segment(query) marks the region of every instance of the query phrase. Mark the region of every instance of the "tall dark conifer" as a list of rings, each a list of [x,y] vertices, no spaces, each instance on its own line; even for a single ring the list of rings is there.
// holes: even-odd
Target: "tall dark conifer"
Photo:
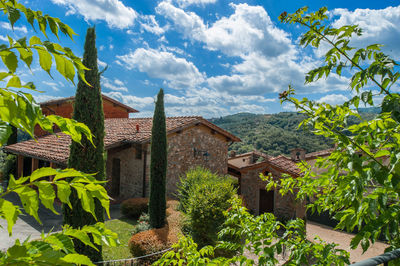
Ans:
[[[95,147],[82,135],[82,144],[72,142],[70,148],[70,156],[68,162],[68,166],[86,173],[96,173],[96,180],[105,180],[105,171],[104,130],[104,117],[100,83],[100,76],[98,71],[97,58],[97,50],[95,44],[96,35],[94,27],[87,30],[84,48],[83,64],[91,70],[85,70],[85,78],[91,86],[87,85],[83,80],[79,79],[74,105],[74,110],[72,118],[87,125],[94,136],[93,140]],[[75,228],[93,224],[97,222],[90,213],[84,211],[78,198],[76,193],[72,193],[70,197],[72,208],[71,210],[66,204],[64,207],[64,224],[68,224]],[[79,253],[87,255],[94,261],[102,261],[102,251],[101,246],[97,246],[99,251],[84,245],[79,241],[74,241],[75,248]],[[104,221],[104,210],[98,200],[95,200],[95,211],[98,221]]]
[[[151,143],[151,153],[150,176],[150,188],[149,209],[150,223],[152,227],[157,228],[163,227],[165,223],[166,213],[166,183],[167,161],[167,148],[166,125],[166,119],[164,109],[164,94],[161,88],[157,96],[157,98],[153,119]]]

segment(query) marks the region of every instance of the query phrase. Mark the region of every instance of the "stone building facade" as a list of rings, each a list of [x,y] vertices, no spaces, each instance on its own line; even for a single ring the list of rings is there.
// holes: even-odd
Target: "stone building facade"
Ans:
[[[285,220],[293,218],[305,218],[305,206],[303,202],[295,201],[295,194],[287,194],[283,196],[276,190],[268,191],[266,189],[267,182],[260,179],[260,174],[266,175],[270,174],[276,179],[281,178],[282,173],[290,174],[295,177],[299,175],[297,167],[291,159],[284,156],[272,157],[256,151],[232,157],[228,159],[228,173],[238,178],[240,186],[239,192],[247,208],[254,214],[261,214],[265,212],[271,212],[279,219]]]
[[[112,197],[117,198],[147,197],[149,192],[150,164],[150,146],[152,122],[152,118],[128,118],[130,112],[137,111],[103,95],[103,100],[105,116],[105,135],[104,142],[107,159],[106,164],[107,189]],[[168,150],[167,183],[167,193],[169,197],[173,197],[180,178],[187,170],[196,166],[204,166],[214,172],[222,174],[227,174],[228,146],[233,142],[241,140],[237,137],[198,116],[190,116],[186,117],[170,117],[166,119]],[[30,140],[21,142],[5,147],[6,151],[18,155],[18,176],[26,176],[41,166],[66,168],[68,159],[71,140],[69,136],[60,132],[46,135],[38,131],[36,140]],[[43,103],[42,108],[47,111],[51,109],[54,114],[70,117],[72,112],[73,97]]]

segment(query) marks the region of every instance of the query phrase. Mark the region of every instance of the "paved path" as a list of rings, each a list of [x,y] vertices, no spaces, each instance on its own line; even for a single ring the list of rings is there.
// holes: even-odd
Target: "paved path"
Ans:
[[[334,230],[330,227],[313,222],[307,221],[307,238],[312,241],[316,235],[317,235],[326,242],[339,244],[339,248],[346,250],[350,253],[350,263],[361,261],[378,255],[383,254],[385,249],[388,246],[382,242],[377,242],[373,245],[363,254],[361,246],[354,250],[350,249],[350,244],[351,240],[354,236],[354,234]]]
[[[7,231],[7,223],[4,219],[0,219],[0,226],[3,228],[0,228],[0,250],[6,249],[14,244],[16,239],[18,239],[22,242],[30,235],[31,239],[40,238],[42,232],[47,233],[51,231],[55,232],[61,230],[62,220],[62,216],[54,214],[53,212],[42,206],[40,206],[38,214],[41,221],[42,221],[42,225],[37,222],[34,218],[28,215],[24,214],[19,216],[19,218],[13,228],[13,233],[10,238]],[[111,205],[110,210],[110,215],[112,219],[121,217],[119,205]],[[12,202],[21,206],[20,200],[16,194],[10,194],[6,196],[6,199]],[[61,206],[55,203],[55,208],[57,212],[61,213]]]

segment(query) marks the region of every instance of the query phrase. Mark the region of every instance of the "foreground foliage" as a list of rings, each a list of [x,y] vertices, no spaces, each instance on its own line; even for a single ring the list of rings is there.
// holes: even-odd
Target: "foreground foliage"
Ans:
[[[233,241],[221,240],[217,246],[206,246],[198,250],[198,246],[191,237],[184,237],[180,239],[179,243],[173,246],[174,250],[167,252],[155,265],[230,265],[233,263],[239,263],[243,265],[277,265],[283,261],[288,265],[344,265],[349,263],[348,254],[346,251],[336,248],[336,244],[328,244],[317,238],[312,242],[306,239],[305,226],[304,221],[297,219],[284,224],[276,220],[272,214],[265,214],[255,217],[249,213],[247,209],[243,207],[240,199],[234,198],[230,203],[232,206],[225,214],[227,218],[222,229],[219,233],[219,239],[232,239]],[[214,255],[221,249],[238,251],[235,257],[229,258]],[[257,260],[249,258],[252,253],[256,256]],[[278,254],[281,258],[281,262],[278,259]]]
[[[49,41],[43,41],[37,36],[15,40],[8,36],[9,44],[0,44],[0,55],[7,72],[0,72],[0,147],[7,143],[9,137],[14,132],[13,127],[23,131],[34,137],[34,129],[37,124],[44,130],[52,133],[54,128],[58,128],[64,133],[70,135],[73,141],[81,143],[82,135],[93,145],[91,132],[87,126],[74,120],[51,115],[45,117],[42,113],[40,106],[36,104],[31,94],[25,91],[37,91],[33,83],[29,82],[24,84],[16,73],[21,59],[29,69],[34,59],[34,50],[39,55],[39,66],[51,76],[53,58],[56,63],[56,70],[64,77],[73,83],[76,72],[84,80],[83,72],[88,69],[82,64],[81,59],[74,55],[70,49]],[[73,169],[63,169],[42,168],[35,171],[30,175],[16,179],[11,174],[7,190],[0,189],[0,218],[7,220],[7,230],[11,236],[13,226],[21,213],[20,207],[3,198],[10,193],[17,193],[27,214],[31,215],[40,223],[38,215],[39,202],[56,214],[53,204],[56,199],[71,207],[69,197],[71,193],[77,193],[83,209],[97,219],[94,209],[94,201],[98,200],[106,210],[108,215],[109,199],[101,181],[96,180],[92,175],[82,173]],[[90,226],[75,228],[64,226],[62,232],[46,235],[42,235],[41,239],[32,241],[28,239],[22,242],[17,240],[14,245],[4,252],[0,252],[0,265],[93,265],[89,258],[76,252],[73,241],[77,239],[89,247],[95,248],[102,243],[113,246],[117,245],[116,234],[105,228],[103,223],[96,223]],[[60,31],[72,39],[75,34],[71,28],[59,20],[28,8],[14,0],[0,0],[0,9],[10,22],[12,29],[23,13],[33,29],[38,28],[47,38],[48,28],[57,38]]]
[[[336,149],[329,157],[318,159],[316,167],[327,169],[317,177],[309,165],[302,165],[304,176],[297,179],[288,178],[278,183],[270,182],[270,187],[280,187],[282,193],[286,193],[295,188],[299,190],[297,197],[301,199],[310,198],[314,200],[308,207],[315,211],[328,211],[339,221],[338,228],[350,231],[357,229],[358,233],[352,240],[351,247],[356,248],[360,243],[364,251],[381,236],[385,238],[390,246],[388,250],[400,248],[400,139],[400,95],[390,90],[397,83],[400,73],[395,71],[398,64],[392,59],[380,51],[381,44],[371,44],[364,48],[351,47],[352,37],[362,35],[362,31],[357,25],[347,25],[337,29],[327,24],[327,8],[322,8],[317,12],[306,14],[307,9],[303,8],[292,14],[282,14],[280,18],[284,23],[296,23],[309,29],[301,38],[300,45],[318,48],[322,42],[330,46],[325,56],[325,64],[309,72],[305,82],[310,83],[330,75],[346,76],[351,72],[350,87],[355,95],[351,100],[341,105],[333,106],[304,99],[300,101],[293,97],[294,91],[291,87],[280,95],[282,102],[291,102],[308,117],[300,125],[312,129],[314,133],[330,139],[337,145]],[[370,107],[374,105],[379,97],[384,97],[381,107],[383,112],[371,121],[363,121],[359,124],[349,125],[348,121],[350,117],[361,118],[357,110],[361,102]]]

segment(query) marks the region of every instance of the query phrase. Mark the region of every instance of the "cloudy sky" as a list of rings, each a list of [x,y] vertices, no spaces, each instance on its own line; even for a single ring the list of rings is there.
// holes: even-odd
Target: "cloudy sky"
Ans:
[[[375,43],[385,44],[384,51],[396,59],[400,60],[400,2],[392,0],[378,1],[330,1],[261,0],[257,1],[193,0],[133,1],[123,0],[29,0],[21,1],[29,7],[59,18],[73,28],[78,35],[73,42],[65,38],[61,39],[63,45],[71,48],[77,55],[81,56],[87,27],[96,25],[97,44],[100,70],[109,65],[101,80],[102,92],[141,111],[137,116],[151,116],[154,106],[154,98],[160,87],[165,90],[166,111],[168,116],[189,115],[201,115],[208,118],[241,112],[264,113],[273,113],[290,110],[290,106],[281,106],[277,95],[291,83],[297,91],[298,96],[331,103],[340,103],[351,97],[348,87],[348,79],[333,75],[328,79],[309,86],[304,86],[304,73],[321,64],[323,51],[308,49],[304,50],[298,46],[298,38],[305,29],[290,25],[282,25],[277,18],[283,11],[292,12],[305,5],[316,11],[322,4],[329,8],[330,22],[335,26],[358,23],[364,30],[364,35],[354,41],[354,45],[365,45]],[[34,95],[39,102],[51,98],[75,95],[75,88],[56,73],[53,80],[40,70],[35,61],[34,76],[22,66],[18,69],[24,81],[34,81],[37,87],[45,93]],[[16,38],[34,33],[22,20],[10,35]],[[6,35],[11,31],[3,16],[0,21],[0,43],[7,41]]]

